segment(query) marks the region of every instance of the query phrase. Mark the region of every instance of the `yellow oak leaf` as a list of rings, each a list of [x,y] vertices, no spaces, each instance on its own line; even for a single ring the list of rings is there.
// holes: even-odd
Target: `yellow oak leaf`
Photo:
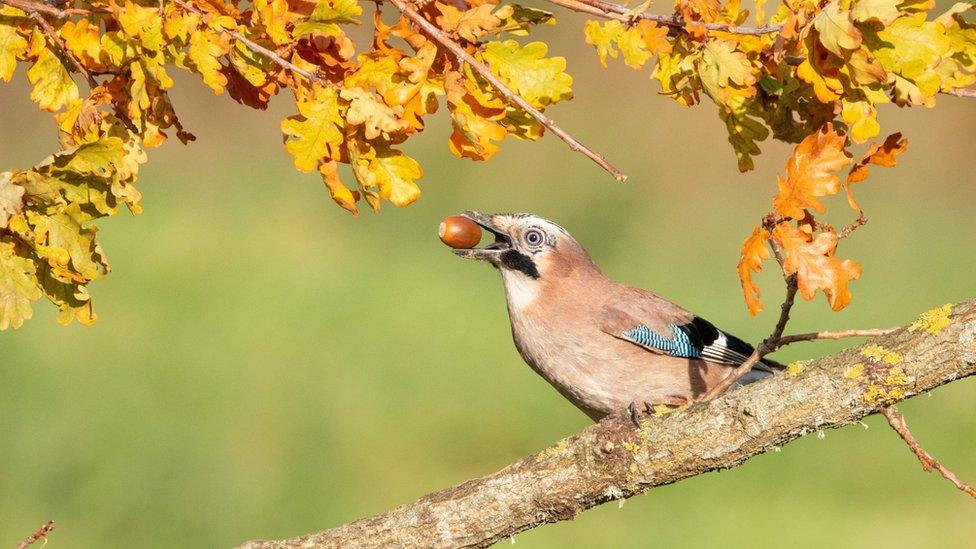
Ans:
[[[34,279],[36,268],[34,263],[29,259],[16,254],[14,244],[7,242],[0,242],[0,330],[5,330],[9,327],[16,329],[22,326],[23,322],[32,316],[31,302],[40,298],[41,294]]]
[[[757,78],[753,71],[753,67],[744,53],[735,50],[735,44],[722,40],[714,39],[708,41],[702,52],[702,59],[704,66],[701,70],[703,83],[708,82],[719,87],[727,87],[730,83],[740,86],[750,86],[755,83]]]
[[[354,215],[358,215],[358,210],[356,203],[360,197],[359,192],[351,190],[342,183],[338,174],[338,166],[336,162],[332,160],[321,162],[319,166],[319,171],[328,190],[331,198],[340,206]]]
[[[218,33],[207,29],[198,29],[191,32],[187,54],[195,69],[202,77],[205,84],[211,88],[215,94],[221,94],[227,84],[227,77],[221,72],[222,66],[218,59],[229,52],[229,45],[227,40]]]
[[[402,152],[391,148],[384,144],[378,144],[374,147],[373,143],[351,140],[349,148],[350,159],[353,171],[367,199],[372,195],[388,200],[398,207],[405,207],[420,198],[420,191],[414,180],[423,177],[423,171],[417,161]],[[370,202],[375,211],[380,207],[377,202]]]
[[[200,21],[200,17],[195,13],[186,11],[178,7],[175,3],[167,2],[164,9],[163,16],[163,31],[165,36],[170,39],[175,39],[185,43],[188,38],[191,31],[199,25]],[[258,0],[255,3],[256,6],[262,0]]]
[[[514,40],[488,42],[479,54],[489,66],[492,72],[508,83],[515,91],[535,107],[541,108],[553,103],[572,98],[572,77],[565,72],[566,60],[562,57],[545,57],[549,47],[544,42],[531,42],[522,47]]]
[[[838,241],[838,235],[831,231],[822,232],[814,236],[785,222],[781,222],[772,230],[772,238],[783,251],[784,257],[784,271],[787,276],[796,275],[798,290],[805,300],[811,300],[819,289],[823,291],[831,308],[836,311],[843,309],[850,303],[852,296],[848,285],[850,281],[860,277],[862,270],[859,264],[852,260],[839,260],[834,255]]]
[[[446,32],[454,34],[470,42],[475,42],[485,35],[497,29],[501,24],[503,19],[512,14],[512,8],[508,6],[500,8],[498,13],[492,13],[497,7],[490,3],[485,3],[463,11],[452,5],[438,2],[434,5],[441,15],[436,18],[437,25]]]
[[[86,19],[81,19],[77,21],[67,21],[58,29],[58,33],[62,37],[67,48],[79,61],[89,67],[97,64],[101,55],[101,48],[99,28],[91,23]]]
[[[29,82],[34,86],[30,94],[30,99],[42,109],[53,112],[58,110],[65,105],[79,101],[79,89],[55,53],[48,48],[44,48],[27,74]]]
[[[754,315],[763,309],[763,302],[759,299],[760,290],[753,280],[752,273],[761,271],[763,261],[772,258],[772,253],[767,243],[770,233],[762,227],[755,227],[751,235],[744,240],[738,265],[738,272],[747,308],[750,314]]]
[[[130,1],[126,0],[124,6],[117,11],[117,18],[123,31],[127,36],[137,39],[144,48],[155,51],[159,50],[163,44],[163,37],[162,33],[163,23],[162,17],[157,6],[141,6]]]
[[[305,172],[315,170],[322,158],[338,158],[338,152],[343,140],[342,128],[343,120],[340,110],[337,93],[333,87],[316,87],[306,100],[296,102],[300,114],[284,119],[281,124],[281,130],[286,137],[285,148],[293,156],[295,168]]]
[[[18,58],[21,58],[27,51],[29,44],[27,40],[18,33],[15,27],[0,22],[0,79],[6,82],[10,81],[17,65]]]
[[[856,0],[853,4],[850,9],[853,20],[861,22],[877,21],[886,26],[889,25],[900,16],[898,7],[902,0]]]
[[[77,203],[72,203],[55,214],[41,215],[31,211],[27,211],[28,220],[33,228],[35,247],[38,256],[45,260],[52,267],[56,275],[79,283],[83,283],[103,277],[108,267],[95,241],[96,227],[82,225],[85,215]]]
[[[877,110],[871,102],[867,101],[850,101],[842,100],[842,119],[849,125],[851,139],[857,143],[861,143],[879,134],[880,132],[880,126],[877,121]]]
[[[787,163],[787,173],[785,177],[778,177],[779,193],[774,197],[773,204],[776,213],[785,218],[802,219],[805,215],[805,209],[812,208],[821,213],[825,211],[825,207],[817,198],[837,193],[840,188],[840,182],[836,173],[850,163],[850,156],[845,152],[846,137],[837,134],[830,125],[825,127],[811,135],[797,145]]]
[[[862,33],[854,26],[850,11],[841,9],[840,2],[831,2],[826,5],[816,17],[813,22],[814,27],[818,32],[820,41],[827,50],[839,57],[844,57],[847,51],[854,50],[861,46],[862,38]]]
[[[253,4],[254,8],[252,19],[260,23],[264,28],[267,35],[274,44],[281,45],[288,44],[293,40],[287,27],[299,16],[290,11],[287,0],[254,0]]]
[[[377,98],[373,93],[357,87],[342,88],[340,97],[350,102],[346,114],[346,121],[353,125],[362,125],[365,137],[369,140],[407,129],[407,124],[402,118],[403,106],[390,107]]]
[[[506,116],[506,105],[495,98],[487,95],[479,88],[476,80],[457,71],[450,71],[446,73],[444,86],[448,101],[448,107],[451,112],[453,129],[449,144],[451,152],[457,156],[480,160],[487,160],[496,154],[501,148],[492,141],[502,141],[507,135],[506,128],[499,123]]]
[[[881,145],[873,143],[863,157],[854,164],[845,181],[845,188],[848,202],[852,209],[861,211],[853,195],[852,184],[865,180],[869,174],[869,164],[887,167],[892,167],[896,165],[898,155],[906,151],[908,142],[900,132],[889,135]]]
[[[17,184],[14,180],[15,173],[10,171],[0,172],[0,229],[6,228],[8,221],[11,216],[20,212],[23,206],[23,198],[25,191],[24,187]]]
[[[340,36],[345,35],[339,26],[339,24],[360,24],[358,17],[362,14],[362,9],[357,0],[319,0],[309,19],[295,26],[295,35],[299,37],[315,33],[327,36]]]
[[[612,20],[602,23],[592,20],[588,20],[584,26],[584,34],[586,43],[593,45],[596,48],[600,63],[603,67],[607,67],[606,56],[616,59],[618,55],[618,51],[616,45],[616,41],[624,31],[623,25],[620,21]]]

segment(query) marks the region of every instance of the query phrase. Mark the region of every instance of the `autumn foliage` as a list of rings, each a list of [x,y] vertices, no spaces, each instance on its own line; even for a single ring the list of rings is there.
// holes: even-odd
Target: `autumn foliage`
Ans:
[[[174,70],[194,73],[212,92],[258,110],[284,91],[294,99],[294,114],[281,121],[284,145],[298,171],[318,173],[334,202],[355,215],[363,203],[376,212],[384,200],[403,207],[420,198],[421,164],[402,151],[402,143],[425,128],[425,118],[441,110],[453,126],[447,145],[456,156],[484,161],[497,154],[505,137],[539,140],[547,129],[621,179],[621,173],[558,128],[542,111],[574,95],[564,59],[550,54],[546,43],[525,39],[535,26],[555,24],[553,13],[500,0],[390,0],[365,3],[353,0],[61,0],[0,0],[0,79],[9,82],[21,64],[31,85],[30,100],[52,115],[60,135],[57,152],[33,167],[0,172],[0,329],[20,326],[32,313],[32,303],[44,295],[59,308],[61,322],[96,320],[86,285],[110,272],[93,221],[122,210],[140,213],[140,193],[134,185],[148,149],[160,146],[172,135],[185,144],[195,139],[182,125],[168,96]],[[650,2],[631,8],[598,0],[549,0],[551,4],[596,16],[579,30],[603,63],[618,58],[634,69],[649,67],[663,94],[688,107],[709,98],[716,106],[741,170],[751,169],[761,142],[771,137],[798,145],[779,181],[771,215],[745,242],[739,270],[750,311],[762,307],[750,276],[777,252],[785,273],[796,276],[801,294],[809,298],[822,289],[834,310],[850,302],[849,281],[861,275],[857,262],[835,258],[838,241],[848,233],[818,223],[812,215],[825,211],[820,199],[846,188],[850,205],[859,211],[850,186],[866,178],[868,164],[891,166],[905,141],[893,136],[853,165],[843,183],[838,172],[851,165],[849,146],[879,136],[878,104],[933,106],[939,93],[966,93],[976,79],[976,27],[965,18],[973,5],[959,3],[943,14],[929,15],[935,2],[924,0],[785,0],[766,16],[763,1],[752,16],[734,0],[678,0],[668,15],[646,13]],[[346,30],[365,21],[373,28],[370,43],[355,44]]]

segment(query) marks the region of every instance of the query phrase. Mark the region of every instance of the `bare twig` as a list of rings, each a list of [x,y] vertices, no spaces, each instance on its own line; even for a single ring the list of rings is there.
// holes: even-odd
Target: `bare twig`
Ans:
[[[853,221],[848,225],[842,229],[842,231],[838,234],[838,238],[844,238],[848,236],[861,226],[867,224],[868,220],[863,211],[863,210],[859,212],[859,217]]]
[[[781,337],[777,343],[777,348],[798,342],[820,340],[834,340],[855,337],[877,337],[891,333],[898,328],[889,328],[887,329],[861,329],[837,331],[827,331],[795,334]]]
[[[572,150],[582,153],[608,172],[618,181],[624,181],[627,176],[604,159],[604,157],[583,145],[568,133],[556,125],[554,121],[546,116],[513,91],[491,72],[489,68],[478,60],[440,29],[407,4],[405,0],[390,0],[401,12],[422,29],[438,43],[452,53],[460,63],[467,63],[476,72],[501,93],[505,98],[519,107],[564,141]]]
[[[946,92],[941,92],[951,95],[959,96],[961,97],[976,98],[976,89],[963,88],[959,88]]]
[[[941,476],[950,482],[958,489],[976,498],[976,489],[960,480],[954,473],[945,467],[921,446],[910,430],[904,417],[894,406],[881,407],[880,412],[884,415],[892,429],[902,438],[919,460],[923,469],[927,472],[934,470],[938,471]]]
[[[633,14],[631,9],[621,5],[597,0],[548,0],[552,3],[576,11],[628,23],[634,22],[635,19],[641,19],[650,20],[662,25],[678,29],[686,28],[686,23],[678,14],[664,15],[649,13]],[[764,25],[757,27],[748,27],[717,23],[700,23],[703,28],[709,31],[715,31],[747,35],[761,35],[777,33],[782,29],[783,25],[773,24]]]
[[[427,547],[485,547],[537,526],[575,518],[585,510],[610,501],[624,499],[710,471],[736,467],[753,456],[779,448],[806,433],[855,423],[879,408],[976,374],[976,300],[954,305],[948,326],[938,332],[899,330],[876,342],[905,358],[898,366],[912,381],[879,404],[875,382],[868,376],[853,378],[844,375],[862,357],[855,348],[815,360],[796,376],[775,376],[762,383],[751,384],[720,399],[649,418],[636,430],[627,414],[614,414],[541,452],[523,458],[494,473],[446,488],[381,514],[357,520],[331,529],[278,541],[254,541],[241,546],[249,549],[378,548],[394,546]]]
[[[27,537],[18,544],[17,549],[25,549],[34,543],[42,539],[46,539],[46,537],[54,528],[54,521],[52,520],[44,524],[36,531]]]
[[[111,13],[108,9],[96,7],[88,8],[69,8],[63,10],[48,4],[26,0],[0,0],[1,3],[14,7],[28,13],[42,13],[61,19],[76,15],[89,15],[93,13]]]
[[[238,32],[233,30],[222,30],[227,34],[240,42],[253,51],[267,58],[280,66],[296,73],[313,82],[320,82],[323,80],[316,75],[288,61],[273,51],[262,46],[244,36]],[[200,15],[204,15],[204,12],[189,2],[182,0],[172,0],[177,4],[187,10]]]
[[[750,372],[755,365],[766,355],[774,351],[782,345],[782,335],[788,322],[798,288],[795,274],[786,278],[787,291],[785,299],[781,306],[781,314],[770,336],[765,339],[742,364],[732,370],[726,377],[698,399],[703,401],[710,400],[723,393],[736,382]],[[777,246],[772,246],[778,260],[782,263],[782,256]]]

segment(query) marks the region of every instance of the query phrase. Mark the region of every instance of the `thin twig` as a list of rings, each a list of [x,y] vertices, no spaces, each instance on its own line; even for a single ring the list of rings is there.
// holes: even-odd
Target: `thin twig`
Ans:
[[[75,15],[89,15],[93,13],[110,13],[109,9],[96,7],[90,8],[70,8],[62,10],[54,6],[48,4],[26,0],[0,0],[0,2],[28,13],[43,13],[61,19]]]
[[[951,90],[942,93],[953,95],[961,97],[976,98],[976,89],[962,88]]]
[[[471,66],[473,70],[486,80],[511,102],[514,103],[564,141],[572,150],[582,153],[608,172],[618,181],[624,181],[627,176],[604,159],[604,157],[583,145],[519,95],[513,91],[494,75],[488,67],[479,61],[445,33],[402,0],[390,0],[399,10],[421,28],[437,42],[452,53],[462,63],[466,63]]]
[[[25,549],[34,543],[42,539],[46,539],[46,537],[54,528],[54,521],[52,520],[44,524],[36,531],[27,537],[18,544],[17,549]]]
[[[682,29],[686,28],[686,23],[678,14],[666,15],[649,13],[635,14],[627,7],[599,0],[548,0],[552,3],[576,11],[628,23],[632,22],[636,19],[643,19],[653,21],[659,24],[673,28]],[[748,27],[717,23],[699,23],[705,30],[747,35],[761,35],[778,33],[784,25],[774,24],[769,24],[756,27]]]
[[[765,339],[742,364],[733,369],[729,374],[697,400],[703,401],[710,400],[723,393],[736,382],[750,372],[755,365],[766,355],[774,351],[782,345],[782,335],[788,322],[798,288],[796,276],[792,275],[786,278],[787,287],[786,296],[781,306],[781,314],[770,336]],[[781,261],[781,253],[776,245],[772,246],[777,259]]]
[[[798,342],[820,340],[834,340],[855,337],[876,337],[888,334],[894,332],[898,328],[890,328],[886,329],[861,329],[837,331],[826,331],[795,334],[781,337],[777,343],[777,348]]]
[[[863,210],[859,212],[859,217],[853,221],[848,225],[842,229],[842,231],[838,234],[838,238],[844,238],[848,236],[861,226],[867,224],[868,220],[863,211]]]
[[[58,48],[61,52],[85,78],[91,88],[95,88],[99,85],[93,76],[89,71],[72,53],[65,45],[55,28],[38,12],[28,12],[29,17],[39,24],[54,46]],[[9,0],[1,0],[5,2]]]
[[[320,82],[323,80],[316,75],[286,60],[273,51],[262,46],[247,38],[235,30],[225,30],[223,31],[246,46],[253,51],[267,58],[280,66],[296,73],[313,82]],[[189,2],[182,0],[172,0],[177,4],[181,6],[185,9],[199,15],[204,15],[204,12]]]
[[[928,472],[934,469],[939,472],[941,476],[950,482],[958,489],[976,498],[976,489],[960,480],[954,473],[945,467],[921,446],[910,430],[904,417],[894,406],[887,406],[879,410],[885,417],[892,428],[905,442],[921,463],[923,470]]]

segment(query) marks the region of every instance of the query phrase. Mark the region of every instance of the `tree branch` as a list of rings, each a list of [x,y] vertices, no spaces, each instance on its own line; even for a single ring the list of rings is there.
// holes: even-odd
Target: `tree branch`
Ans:
[[[234,30],[222,29],[225,33],[242,43],[254,52],[265,57],[283,68],[290,70],[302,76],[312,82],[320,82],[323,80],[316,75],[306,70],[299,67],[283,58],[275,52],[256,43]],[[204,15],[204,12],[189,2],[182,0],[171,0],[186,10],[199,15]]]
[[[946,468],[922,447],[910,430],[903,415],[893,406],[887,406],[880,410],[892,428],[906,443],[919,460],[924,471],[928,472],[934,469],[939,472],[941,476],[953,484],[958,489],[976,498],[976,489],[960,480],[954,473]]]
[[[634,13],[632,9],[620,5],[599,0],[548,0],[552,3],[576,11],[628,23],[643,19],[653,21],[661,25],[683,30],[687,24],[678,14],[664,15],[649,13]],[[701,23],[702,27],[709,31],[715,31],[746,35],[761,35],[777,33],[782,29],[783,25],[775,24],[769,24],[756,27],[748,27],[717,23]]]
[[[93,13],[110,13],[108,9],[95,7],[91,8],[68,8],[63,10],[49,4],[27,0],[2,0],[2,3],[16,8],[28,13],[42,13],[60,19],[66,18],[75,15],[89,15]]]
[[[253,541],[242,546],[249,549],[314,548],[318,547],[453,546],[483,547],[542,524],[571,519],[585,510],[608,501],[631,497],[651,489],[710,471],[737,466],[749,458],[779,447],[809,432],[851,424],[881,408],[955,380],[976,374],[976,300],[955,305],[948,326],[938,331],[901,329],[870,341],[891,354],[874,360],[855,347],[813,361],[796,375],[778,375],[731,392],[719,398],[648,419],[639,430],[634,428],[627,414],[613,415],[544,451],[522,459],[497,472],[428,495],[415,502],[329,530],[280,541]]]
[[[467,63],[476,72],[493,86],[509,101],[515,104],[564,141],[572,150],[583,154],[608,172],[618,181],[623,181],[628,177],[607,161],[600,155],[579,142],[567,132],[556,125],[554,121],[546,116],[495,76],[487,66],[479,61],[443,31],[407,4],[405,0],[390,0],[401,12],[444,48],[451,52],[459,63]]]

